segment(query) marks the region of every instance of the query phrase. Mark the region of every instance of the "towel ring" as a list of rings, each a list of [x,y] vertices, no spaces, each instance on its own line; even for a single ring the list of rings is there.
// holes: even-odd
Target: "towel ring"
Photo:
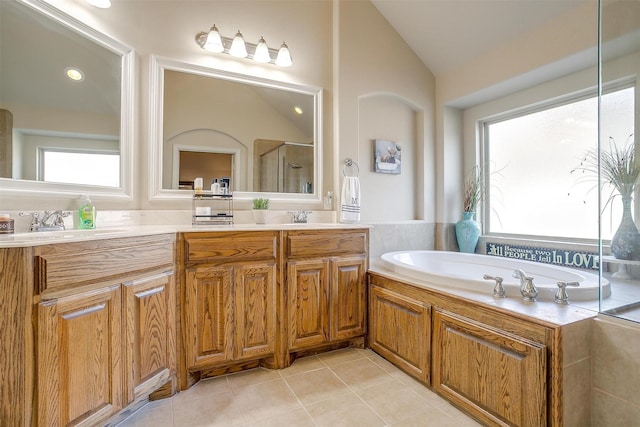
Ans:
[[[347,158],[344,163],[343,170],[343,174],[346,178],[347,176],[354,177],[358,177],[359,173],[359,167],[351,158]],[[349,167],[355,167],[355,175],[347,175],[347,168],[351,168]]]

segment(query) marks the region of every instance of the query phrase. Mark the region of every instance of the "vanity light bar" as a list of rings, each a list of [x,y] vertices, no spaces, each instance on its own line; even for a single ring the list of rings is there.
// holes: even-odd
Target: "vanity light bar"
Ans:
[[[262,36],[257,44],[245,42],[239,30],[233,38],[224,37],[219,35],[217,27],[214,25],[209,32],[200,32],[195,36],[195,40],[199,47],[210,52],[228,54],[235,57],[246,58],[263,63],[268,63],[283,67],[288,67],[292,65],[291,55],[285,42],[284,41],[279,49],[269,48]],[[218,46],[218,49],[211,49],[206,47],[209,37],[215,37],[220,39],[213,44]],[[240,54],[235,53],[239,46]],[[242,46],[244,46],[246,53],[242,50]]]

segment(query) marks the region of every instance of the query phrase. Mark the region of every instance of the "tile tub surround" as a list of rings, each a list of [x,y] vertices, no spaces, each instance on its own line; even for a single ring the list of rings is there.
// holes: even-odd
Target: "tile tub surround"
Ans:
[[[593,319],[586,319],[566,325],[562,330],[563,350],[563,420],[565,426],[597,426],[592,421],[591,391],[592,377],[592,341]]]
[[[149,403],[121,423],[119,427],[149,426],[160,427],[222,426],[300,426],[349,426],[447,426],[464,427],[481,425],[405,374],[371,350],[345,349],[298,359],[290,367],[280,370],[268,370],[260,368],[201,381],[193,387],[170,398]]]
[[[593,322],[592,348],[593,368],[592,411],[592,426],[603,427],[637,426],[640,419],[640,383],[638,376],[640,369],[640,325],[601,314]]]
[[[392,223],[371,223],[372,227],[370,233],[370,257],[375,258],[380,257],[383,253],[400,250],[425,249],[434,249],[434,236],[435,224],[423,221],[404,221]]]

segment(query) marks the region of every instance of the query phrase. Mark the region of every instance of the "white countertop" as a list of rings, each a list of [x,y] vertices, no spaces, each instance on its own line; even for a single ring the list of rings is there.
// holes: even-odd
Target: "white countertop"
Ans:
[[[9,234],[0,234],[0,248],[37,246],[49,244],[66,243],[115,238],[183,232],[214,232],[237,231],[284,230],[307,230],[340,229],[371,228],[367,225],[344,223],[313,223],[301,224],[283,223],[277,224],[272,224],[195,225],[136,225],[105,227],[101,227],[91,230],[69,229],[62,231],[32,232]]]

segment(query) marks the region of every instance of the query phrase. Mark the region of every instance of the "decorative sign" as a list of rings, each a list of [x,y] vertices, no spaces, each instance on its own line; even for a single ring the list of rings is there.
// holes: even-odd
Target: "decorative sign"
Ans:
[[[524,260],[578,268],[597,270],[599,267],[599,258],[597,253],[583,252],[569,250],[542,248],[496,243],[486,243],[486,254],[490,255]]]

